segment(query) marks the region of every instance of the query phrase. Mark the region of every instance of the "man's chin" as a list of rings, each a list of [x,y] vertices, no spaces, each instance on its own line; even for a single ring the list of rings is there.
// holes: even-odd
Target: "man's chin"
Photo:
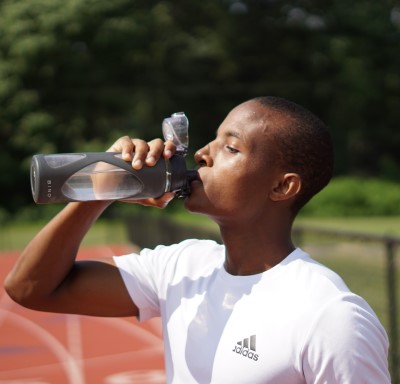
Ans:
[[[184,206],[187,211],[191,212],[195,212],[194,207],[192,195],[190,195],[186,197],[184,201]]]
[[[187,196],[184,201],[184,206],[186,210],[192,213],[195,213],[204,214],[204,210],[203,210],[201,205],[200,204],[199,199],[192,195]]]

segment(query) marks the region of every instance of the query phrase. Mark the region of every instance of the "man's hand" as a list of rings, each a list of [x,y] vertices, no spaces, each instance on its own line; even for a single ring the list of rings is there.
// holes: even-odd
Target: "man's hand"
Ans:
[[[128,136],[125,136],[118,139],[108,150],[108,152],[121,152],[123,160],[132,162],[132,167],[137,170],[141,169],[144,164],[148,166],[154,166],[162,155],[166,160],[172,157],[176,150],[175,144],[171,141],[164,142],[160,139],[155,139],[149,142],[139,139],[133,139]]]
[[[176,150],[175,144],[171,141],[164,142],[160,139],[155,139],[149,142],[139,139],[133,139],[128,136],[125,136],[118,139],[108,150],[108,152],[116,152],[121,153],[122,159],[132,163],[132,168],[139,171],[144,165],[149,166],[154,166],[159,160],[161,156],[167,159],[171,158],[174,154]],[[166,207],[170,201],[175,197],[174,193],[169,192],[158,198],[153,198],[137,200],[133,199],[121,200],[125,202],[135,203],[147,206],[162,208]]]

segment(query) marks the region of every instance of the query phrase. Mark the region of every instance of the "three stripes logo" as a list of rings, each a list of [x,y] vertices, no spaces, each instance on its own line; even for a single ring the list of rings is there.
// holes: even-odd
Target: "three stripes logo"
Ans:
[[[237,343],[232,351],[243,356],[258,362],[259,355],[255,353],[256,351],[256,335],[253,335],[248,338],[246,338],[241,341],[237,342]]]

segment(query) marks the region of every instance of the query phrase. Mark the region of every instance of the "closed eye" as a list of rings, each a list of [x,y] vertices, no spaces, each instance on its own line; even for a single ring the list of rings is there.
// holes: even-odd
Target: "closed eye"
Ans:
[[[238,153],[239,151],[239,150],[231,146],[227,145],[226,144],[226,149],[231,153]]]

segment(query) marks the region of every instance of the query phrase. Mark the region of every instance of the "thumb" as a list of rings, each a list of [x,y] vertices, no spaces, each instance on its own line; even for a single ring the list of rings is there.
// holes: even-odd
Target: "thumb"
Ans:
[[[157,207],[162,208],[164,208],[174,199],[175,195],[173,192],[167,192],[160,197],[156,199],[154,199],[155,202]]]

